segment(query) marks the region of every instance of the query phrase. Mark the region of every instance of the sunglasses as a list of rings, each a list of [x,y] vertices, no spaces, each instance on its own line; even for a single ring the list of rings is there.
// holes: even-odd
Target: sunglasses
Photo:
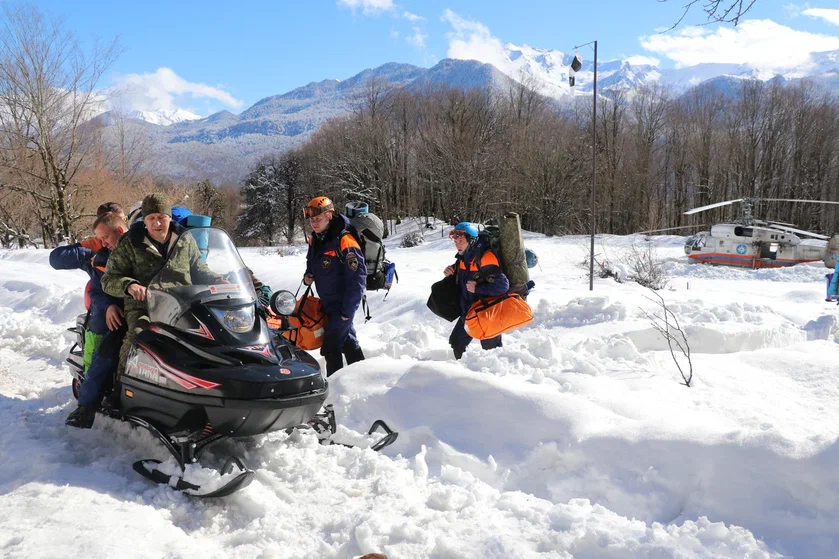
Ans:
[[[460,230],[451,230],[449,234],[449,238],[454,239],[458,239],[466,237],[470,237],[464,232]]]

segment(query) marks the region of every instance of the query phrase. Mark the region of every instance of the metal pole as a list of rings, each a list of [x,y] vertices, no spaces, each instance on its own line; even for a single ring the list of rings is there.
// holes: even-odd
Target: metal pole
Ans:
[[[594,254],[596,221],[596,125],[597,77],[597,42],[595,39],[594,44],[594,67],[593,90],[593,107],[592,130],[592,176],[591,199],[591,237],[590,260],[590,291],[593,291],[594,269]]]

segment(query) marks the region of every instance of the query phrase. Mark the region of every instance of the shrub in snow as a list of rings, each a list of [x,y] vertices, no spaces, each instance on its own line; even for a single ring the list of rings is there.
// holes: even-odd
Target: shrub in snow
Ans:
[[[400,246],[403,248],[408,248],[417,246],[424,243],[425,239],[422,233],[417,231],[406,234],[403,238]]]
[[[628,278],[643,286],[653,290],[659,290],[664,288],[668,285],[668,280],[664,264],[657,258],[655,248],[652,243],[647,243],[647,246],[642,248],[634,243],[624,256],[624,261]]]
[[[690,346],[686,335],[680,324],[677,316],[669,309],[665,300],[660,294],[653,292],[656,298],[646,297],[658,305],[657,311],[649,312],[643,309],[642,311],[650,321],[654,329],[662,335],[666,341],[672,358],[683,380],[685,386],[690,387],[693,374]],[[687,363],[684,367],[680,360]],[[677,355],[682,355],[680,359]]]

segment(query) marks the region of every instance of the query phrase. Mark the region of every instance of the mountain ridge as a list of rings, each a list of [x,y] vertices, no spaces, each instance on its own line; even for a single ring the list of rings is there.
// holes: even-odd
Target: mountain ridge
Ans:
[[[498,66],[474,60],[444,59],[430,68],[395,62],[364,70],[345,80],[329,79],[314,81],[284,93],[264,97],[239,114],[224,110],[202,118],[187,111],[151,111],[128,113],[126,120],[132,122],[137,133],[149,136],[157,168],[153,171],[180,180],[209,178],[215,182],[239,182],[257,160],[269,153],[286,150],[300,145],[327,120],[348,113],[354,105],[362,102],[370,79],[379,79],[393,87],[403,87],[413,91],[443,86],[465,89],[484,88],[503,91],[526,77],[539,85],[542,94],[560,101],[572,99],[568,83],[568,70],[573,54],[508,44]],[[767,74],[745,65],[725,63],[710,63],[676,69],[660,69],[650,64],[633,64],[625,60],[598,61],[598,92],[610,89],[636,88],[652,82],[663,83],[680,93],[710,80],[731,83],[744,79],[758,79],[766,81],[780,77],[791,83],[806,77],[816,80],[832,90],[839,92],[839,50],[814,54],[811,66],[794,72]],[[582,69],[576,74],[577,93],[591,93],[593,82],[593,61],[584,60]],[[96,118],[108,128],[113,128],[114,115],[106,113]]]

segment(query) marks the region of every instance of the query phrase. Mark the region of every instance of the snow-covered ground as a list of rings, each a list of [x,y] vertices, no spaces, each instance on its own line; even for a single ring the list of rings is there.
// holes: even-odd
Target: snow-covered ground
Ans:
[[[679,237],[655,237],[657,257],[665,260],[671,286],[660,292],[687,331],[695,374],[692,388],[684,387],[665,343],[642,312],[656,307],[638,284],[597,278],[593,293],[588,291],[585,238],[526,235],[526,245],[538,252],[541,267],[530,271],[538,286],[529,299],[534,311],[534,324],[504,337],[504,348],[485,352],[474,342],[462,361],[455,361],[446,342],[451,326],[425,309],[429,287],[453,259],[453,246],[437,227],[419,247],[399,249],[400,234],[389,239],[389,256],[398,263],[400,282],[384,302],[381,292],[368,297],[374,317],[367,325],[359,315],[355,321],[367,359],[330,377],[334,405],[348,441],[380,417],[401,433],[397,442],[380,454],[365,449],[320,446],[312,433],[274,434],[212,448],[203,461],[216,465],[228,454],[237,453],[258,473],[250,487],[228,498],[201,501],[146,481],[131,470],[134,460],[168,455],[147,433],[100,417],[90,432],[66,428],[62,422],[74,406],[64,359],[72,337],[66,331],[82,308],[83,273],[52,271],[46,250],[0,251],[0,466],[0,556],[14,558],[85,556],[90,557],[349,558],[376,551],[393,558],[839,557],[839,393],[836,306],[824,302],[824,266],[755,271],[687,265]],[[244,260],[274,288],[296,290],[304,269],[304,247],[243,249]],[[639,238],[603,237],[597,252],[615,257]],[[418,228],[411,220],[399,232]]]

